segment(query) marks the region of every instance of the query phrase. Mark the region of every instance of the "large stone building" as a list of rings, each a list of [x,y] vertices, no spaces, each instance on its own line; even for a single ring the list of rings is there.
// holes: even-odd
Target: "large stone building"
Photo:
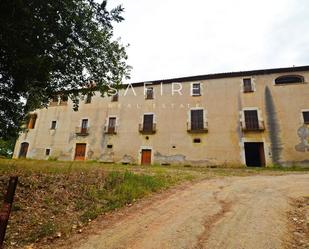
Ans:
[[[104,162],[146,164],[225,165],[270,166],[274,164],[289,165],[309,165],[309,66],[297,67],[202,75],[198,76],[161,80],[151,82],[130,84],[113,97],[101,97],[99,93],[92,97],[88,96],[80,100],[78,111],[74,111],[72,101],[60,97],[52,100],[48,108],[37,110],[32,113],[26,131],[22,133],[16,143],[14,158],[23,157],[39,159],[57,158],[59,160],[96,160]]]

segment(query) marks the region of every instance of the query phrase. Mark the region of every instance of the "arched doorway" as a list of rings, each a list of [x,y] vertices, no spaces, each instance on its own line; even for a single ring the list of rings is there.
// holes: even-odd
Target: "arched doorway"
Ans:
[[[26,158],[29,145],[29,143],[25,142],[21,143],[21,145],[19,154],[19,158]]]

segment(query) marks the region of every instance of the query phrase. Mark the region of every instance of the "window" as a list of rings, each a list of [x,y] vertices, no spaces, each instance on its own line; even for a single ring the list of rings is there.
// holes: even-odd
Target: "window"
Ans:
[[[110,149],[114,147],[113,146],[112,144],[108,144],[107,147],[108,148]]]
[[[304,124],[309,124],[309,111],[304,111],[302,112],[303,116]]]
[[[147,87],[146,90],[146,99],[153,99],[154,97],[154,92],[153,87]]]
[[[61,98],[61,102],[67,102],[68,100],[68,96],[66,95],[62,95]]]
[[[245,125],[247,130],[259,130],[259,125],[258,114],[257,110],[246,110],[244,111]]]
[[[243,92],[247,93],[248,92],[253,92],[253,90],[251,78],[247,78],[243,79]]]
[[[91,103],[92,97],[92,95],[91,94],[87,94],[86,97],[85,103],[87,104]]]
[[[200,83],[193,83],[191,86],[191,90],[192,96],[200,96],[201,94],[201,87]]]
[[[29,147],[29,143],[25,142],[21,143],[19,155],[19,158],[26,158],[27,156],[28,149]]]
[[[203,130],[204,128],[204,123],[203,110],[199,109],[201,110],[191,110],[191,130]]]
[[[276,85],[285,84],[286,84],[303,83],[304,81],[304,77],[299,75],[284,75],[286,76],[281,76],[275,79],[275,83]]]
[[[81,133],[87,133],[88,123],[88,119],[83,119],[81,125]]]
[[[28,129],[34,129],[35,127],[37,116],[37,114],[30,114],[29,116],[28,127],[27,125]]]
[[[57,121],[52,121],[51,126],[52,131],[53,130],[56,129]]]
[[[45,155],[48,156],[50,155],[51,150],[49,148],[45,150]]]
[[[58,103],[58,96],[54,96],[52,99],[52,102],[56,104]]]
[[[116,117],[110,117],[108,123],[108,133],[112,134],[115,133],[116,123]]]
[[[113,102],[117,102],[119,97],[118,90],[117,93],[115,93],[112,97],[111,101]]]
[[[199,138],[194,138],[193,143],[201,143],[201,139]]]
[[[146,132],[152,132],[153,130],[153,119],[154,115],[152,114],[146,114],[144,115],[143,124],[143,131]]]

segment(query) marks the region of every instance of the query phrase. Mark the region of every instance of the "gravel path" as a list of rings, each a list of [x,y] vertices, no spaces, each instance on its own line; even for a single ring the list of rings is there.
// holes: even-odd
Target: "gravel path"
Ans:
[[[135,249],[163,249],[167,248],[174,249],[204,248],[213,249],[238,249],[245,248],[256,249],[267,248],[271,249],[286,248],[286,242],[290,235],[289,230],[289,222],[287,213],[292,209],[291,202],[292,198],[298,198],[309,195],[309,174],[292,174],[280,176],[265,176],[229,177],[218,179],[206,180],[161,196],[151,203],[147,202],[129,211],[116,221],[106,225],[95,234],[90,235],[65,248],[88,249],[97,249],[101,248],[114,249],[126,248]]]

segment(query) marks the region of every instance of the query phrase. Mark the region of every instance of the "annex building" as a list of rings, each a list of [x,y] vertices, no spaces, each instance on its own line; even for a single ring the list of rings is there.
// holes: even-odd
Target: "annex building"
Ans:
[[[101,97],[99,93],[81,98],[78,111],[74,111],[72,100],[58,96],[51,101],[49,107],[32,112],[26,130],[20,134],[15,147],[14,158],[22,158],[72,160],[95,160],[107,163],[140,164],[178,164],[187,165],[268,166],[279,164],[287,166],[296,165],[309,165],[309,66],[282,68],[238,72],[211,74],[130,84],[111,97]]]

